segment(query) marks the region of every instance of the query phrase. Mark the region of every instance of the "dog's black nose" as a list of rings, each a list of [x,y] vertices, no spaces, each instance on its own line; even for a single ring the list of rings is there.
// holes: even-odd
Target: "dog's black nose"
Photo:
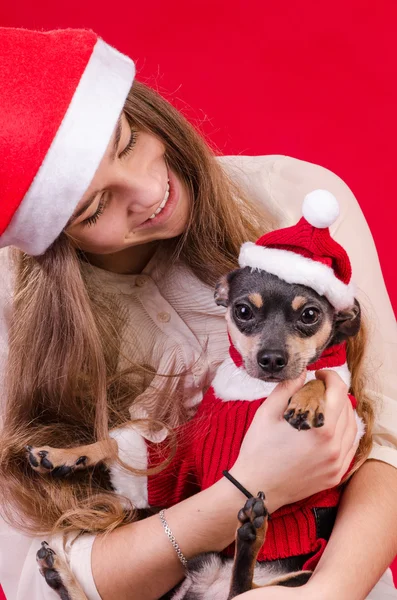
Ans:
[[[258,353],[257,360],[258,364],[265,372],[269,373],[273,373],[281,371],[287,364],[288,360],[286,355],[284,351],[278,350],[266,350]]]

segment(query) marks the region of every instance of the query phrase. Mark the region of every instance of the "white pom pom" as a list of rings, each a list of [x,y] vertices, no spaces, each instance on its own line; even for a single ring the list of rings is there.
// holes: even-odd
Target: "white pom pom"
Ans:
[[[313,226],[319,228],[327,228],[335,222],[339,215],[339,205],[335,197],[329,192],[325,190],[318,189],[311,192],[306,196],[303,203],[302,212],[305,219]]]

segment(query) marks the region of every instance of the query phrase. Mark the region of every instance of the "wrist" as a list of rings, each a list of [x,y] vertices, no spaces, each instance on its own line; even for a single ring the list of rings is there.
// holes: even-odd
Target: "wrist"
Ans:
[[[264,485],[260,488],[258,488],[258,484],[253,484],[251,479],[247,471],[241,468],[236,463],[228,472],[245,488],[255,497],[261,490],[265,495],[265,502],[267,510],[271,514],[286,503],[282,497],[278,490],[273,489],[270,483],[270,478],[269,481],[269,485]],[[242,499],[242,507],[244,503],[244,496],[240,491]],[[231,481],[229,486],[234,487]]]

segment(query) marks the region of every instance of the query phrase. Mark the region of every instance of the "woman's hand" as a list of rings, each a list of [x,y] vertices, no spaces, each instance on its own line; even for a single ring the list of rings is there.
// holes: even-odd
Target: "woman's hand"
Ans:
[[[309,430],[297,431],[282,418],[289,399],[304,383],[304,373],[299,379],[281,384],[272,392],[257,412],[245,437],[238,458],[230,472],[252,493],[256,494],[258,490],[264,490],[269,513],[282,506],[300,500],[325,489],[331,488],[338,484],[348,469],[358,446],[354,442],[357,429],[352,407],[347,395],[347,387],[339,376],[333,371],[325,370],[316,373],[316,377],[324,382],[326,389],[326,397],[323,427]]]

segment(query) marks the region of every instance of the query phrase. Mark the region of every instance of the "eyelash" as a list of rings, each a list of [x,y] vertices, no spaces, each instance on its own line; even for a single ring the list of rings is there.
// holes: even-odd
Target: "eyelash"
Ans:
[[[133,130],[131,130],[131,134],[130,139],[127,145],[119,155],[119,158],[122,158],[129,154],[132,150],[135,145],[137,137],[137,132]]]
[[[106,199],[102,196],[97,208],[97,209],[93,215],[83,221],[83,226],[91,226],[95,224],[99,218],[103,213],[106,206]],[[130,139],[127,145],[119,155],[119,158],[123,158],[130,153],[135,145],[137,137],[137,132],[132,130],[131,129],[131,134]]]
[[[95,224],[104,211],[104,210],[106,206],[106,199],[104,195],[103,195],[100,200],[97,209],[93,215],[83,221],[83,225],[86,226],[91,226]]]

